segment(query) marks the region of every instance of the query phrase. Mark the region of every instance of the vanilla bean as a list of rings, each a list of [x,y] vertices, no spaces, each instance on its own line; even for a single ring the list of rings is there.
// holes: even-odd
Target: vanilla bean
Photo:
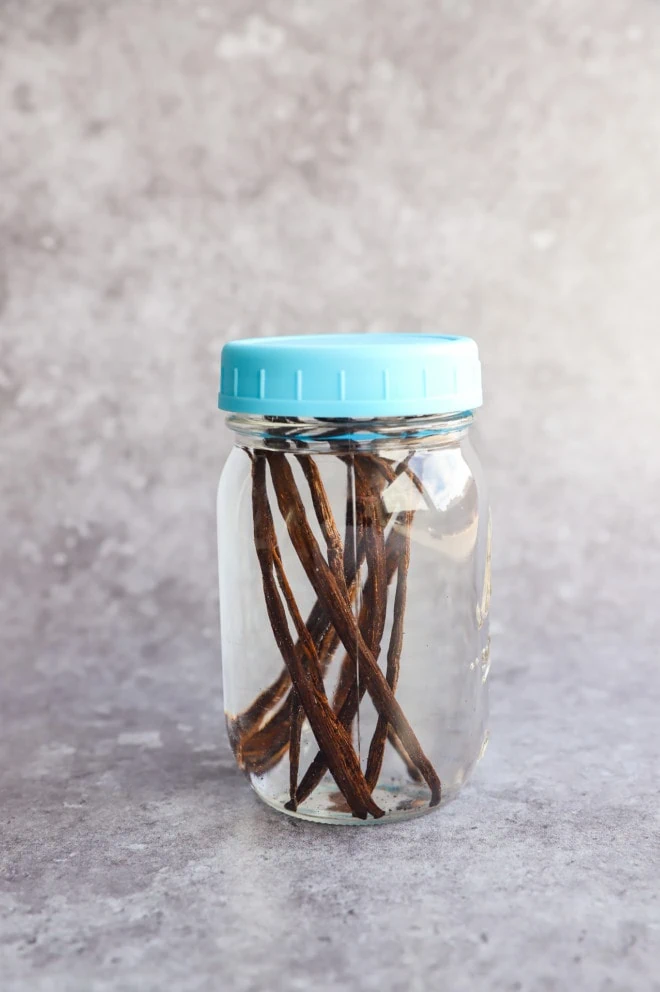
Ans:
[[[358,621],[366,641],[377,658],[380,649],[380,643],[385,624],[387,607],[387,587],[386,551],[384,534],[387,518],[383,511],[379,495],[373,491],[358,462],[353,462],[353,469],[355,473],[357,501],[357,515],[364,537],[368,575],[363,594],[363,602]],[[341,671],[335,703],[341,698],[342,681],[350,692],[351,684],[344,673],[350,669],[353,675],[352,683],[359,683],[358,673],[348,654]],[[326,515],[329,509],[324,500],[325,494],[320,486],[320,478],[315,478],[316,501]],[[339,535],[335,532],[328,535],[328,561],[337,560],[336,541]],[[331,541],[335,545],[331,554]],[[350,727],[352,720],[344,725]],[[334,704],[335,712],[339,708]],[[336,565],[333,571],[337,572]]]
[[[383,510],[381,499],[382,481],[374,486],[369,485],[365,468],[366,461],[363,454],[352,454],[341,456],[347,467],[347,487],[350,493],[355,490],[357,527],[362,540],[365,541],[365,550],[368,556],[369,547],[379,556],[379,548],[375,548],[373,538],[369,546],[368,529],[370,523],[364,507],[368,501],[372,501],[372,507],[379,526],[379,534],[382,542],[385,527],[389,518]],[[346,653],[342,662],[333,698],[333,708],[338,714],[358,677],[356,667],[350,654]],[[363,630],[374,608],[374,598],[373,582],[378,580],[379,576],[369,575],[363,591],[363,605],[359,609],[358,622]],[[386,613],[387,603],[387,590],[385,585],[382,598],[378,598],[377,614],[373,617],[376,621],[381,612]],[[383,563],[385,558],[385,547],[382,551]],[[372,559],[371,572],[374,564]]]
[[[416,488],[422,495],[427,506],[434,507],[430,496],[417,475],[410,467],[409,463],[414,455],[414,451],[410,451],[406,457],[396,465],[382,456],[378,456],[368,452],[362,456],[363,463],[370,464],[390,485],[403,473],[408,476]],[[418,783],[423,780],[418,770],[411,761],[396,733],[390,726],[386,733],[391,745],[405,764],[409,777]],[[400,636],[396,625],[401,625],[401,636],[403,631],[403,619],[405,607],[398,609],[395,597],[395,622],[388,651],[388,664],[396,667],[398,680],[398,661],[389,661],[393,651],[401,652],[402,643],[396,649],[393,642]],[[402,512],[397,516],[394,528],[388,539],[388,556],[390,544],[398,543],[398,529],[409,530],[414,516],[414,510]],[[394,570],[390,569],[390,558],[388,557],[388,585],[398,567],[398,559],[393,556]],[[340,701],[343,702],[348,691],[347,686]],[[410,543],[407,539],[407,555],[410,551]],[[338,707],[334,704],[335,712]]]
[[[403,532],[401,536],[401,550],[399,555],[397,581],[394,605],[394,617],[387,659],[386,679],[393,693],[396,692],[399,675],[401,651],[402,651],[407,590],[407,576],[409,567],[411,542],[410,533],[412,518],[412,512],[401,513]],[[378,781],[382,767],[385,745],[388,734],[388,723],[383,716],[379,715],[368,753],[366,778],[373,791]]]
[[[343,555],[343,566],[347,587],[349,584],[349,575],[355,576],[356,581],[359,582],[359,573],[364,557],[363,533],[361,527],[361,523],[357,515],[355,503],[355,496],[350,467],[347,469],[346,486],[345,531]]]
[[[359,686],[358,675],[354,665],[350,670],[350,680],[346,682],[344,692],[340,698],[336,692],[333,706],[344,726],[351,726],[367,687],[365,681]],[[300,784],[296,796],[298,805],[303,802],[319,784],[327,770],[327,764],[323,752],[319,751],[311,763]],[[400,552],[400,536],[397,531],[397,518],[392,532],[385,543],[386,553],[385,566],[386,570],[385,583],[387,587],[398,569]],[[391,743],[405,764],[411,778],[416,781],[422,781],[420,773],[411,761],[400,740],[390,726],[388,735]],[[360,629],[364,631],[367,626],[373,598],[371,587],[371,576],[365,585],[359,621]],[[392,651],[392,637],[397,637],[394,623],[388,654]]]
[[[339,581],[342,581],[348,596],[348,589],[346,583],[346,570],[350,568],[352,559],[345,556],[340,536],[336,527],[330,504],[320,496],[326,492],[319,484],[321,478],[318,467],[311,455],[297,455],[298,461],[308,482],[315,512],[326,541],[328,552],[328,562]],[[293,811],[297,809],[297,792],[301,736],[304,719],[304,712],[297,692],[292,690],[290,717],[290,742],[289,751],[290,773],[290,801],[285,805]],[[352,501],[350,494],[347,503],[347,531],[345,547],[351,544],[348,531],[348,525],[353,522]]]
[[[291,692],[280,707],[264,726],[242,738],[230,739],[240,768],[247,773],[262,775],[277,765],[289,748]]]
[[[365,638],[374,651],[374,657],[378,657],[387,606],[387,588],[398,568],[400,555],[405,550],[406,542],[401,542],[400,533],[401,527],[407,534],[415,511],[398,514],[393,529],[382,549],[383,580],[373,587],[369,579],[365,586],[364,597],[364,610],[367,616],[373,612],[377,618],[382,616],[379,636],[374,643],[365,632]],[[381,537],[389,516],[384,510],[380,495],[383,481],[392,482],[407,467],[412,451],[394,471],[388,463],[382,463],[380,458],[371,454],[347,455],[343,459],[356,478],[356,492],[363,498],[361,518],[375,491],[379,494],[377,501],[373,504],[375,533]],[[333,702],[333,707],[347,727],[351,725],[366,690],[366,684],[359,685],[358,673],[351,664],[350,656],[346,655],[342,667]],[[385,724],[386,732],[392,746],[400,756],[413,780],[420,781],[421,777],[394,731]],[[400,655],[401,643],[394,644],[398,637],[398,630],[403,623],[404,600],[395,599],[395,620],[388,650],[388,660],[394,651]],[[316,766],[310,779],[325,771],[320,753],[316,759]],[[365,622],[361,613],[359,621],[361,629],[365,631]],[[370,467],[380,474],[380,482],[374,478]],[[371,521],[363,519],[363,524],[368,527]],[[376,619],[376,631],[380,622]]]
[[[360,557],[359,566],[356,570],[357,586],[356,605],[360,602],[359,572],[366,553],[366,545],[364,540],[363,517],[358,511],[356,506],[357,490],[355,483],[354,456],[347,456],[344,460],[347,468],[346,487],[347,494],[346,515],[346,532],[344,546],[344,571],[349,567],[355,568],[357,545],[361,547],[362,553]],[[337,712],[341,709],[336,700],[344,698],[354,675],[354,668],[349,655],[345,654],[340,667],[339,675],[335,689],[333,703],[333,709]],[[351,527],[354,528],[355,539],[351,540]],[[357,605],[358,612],[361,607]]]
[[[300,756],[301,737],[305,714],[300,697],[296,689],[292,686],[291,695],[289,751],[289,780],[290,807],[294,812],[297,808],[296,795],[297,791]]]
[[[360,468],[356,466],[356,484],[358,513],[361,520],[364,536],[368,574],[363,595],[364,621],[359,627],[365,640],[376,659],[380,651],[380,645],[386,619],[388,586],[384,532],[386,521],[382,512],[380,497],[374,493]],[[361,699],[364,694],[365,686],[360,687],[359,670],[354,666],[355,677],[353,681],[354,689]],[[352,719],[345,726],[350,727]]]
[[[410,546],[409,531],[415,511],[404,512],[398,515],[393,532],[388,539],[388,550],[390,541],[394,543],[400,526],[406,534],[403,548],[408,561],[405,567],[405,575],[400,571],[394,607],[395,619],[388,654],[389,681],[395,690],[398,679],[399,660],[402,647],[403,621],[405,610],[405,600],[406,578],[409,565]],[[380,473],[387,482],[392,483],[403,473],[407,474],[424,499],[426,504],[433,508],[432,500],[416,473],[409,467],[409,463],[415,452],[410,451],[404,460],[395,466],[384,457],[366,453],[362,457],[363,464],[371,464],[376,471]],[[410,759],[393,729],[385,724],[385,733],[393,749],[398,753],[405,765],[409,776],[415,781],[422,781],[422,777]],[[371,777],[366,776],[374,788],[382,766],[382,749],[384,749],[384,739],[380,743],[384,722],[379,716],[377,744],[372,744],[371,753],[373,748]],[[333,705],[336,713],[345,700],[350,688],[350,673],[349,684],[340,684],[341,694],[336,693]],[[393,572],[388,568],[388,585],[391,580]],[[378,771],[374,779],[374,770],[377,765]]]
[[[347,487],[346,522],[346,537],[343,546],[325,490],[322,483],[318,466],[311,456],[299,455],[298,460],[309,486],[312,502],[318,522],[326,543],[328,563],[338,582],[342,584],[347,594],[346,579],[347,573],[355,568],[357,542],[351,541],[351,528],[356,525],[364,542],[363,552],[369,561],[373,541],[366,526],[361,501],[355,508],[350,478]],[[302,721],[299,717],[294,696],[291,713],[290,762],[290,799],[285,807],[295,812],[298,804],[297,787]],[[385,616],[383,611],[382,623],[384,627]],[[351,725],[345,725],[348,732]]]
[[[295,812],[300,752],[300,742],[305,713],[300,694],[294,681],[290,693],[290,714],[289,759],[290,799],[291,807]],[[307,650],[307,660],[309,665],[310,659],[309,648],[311,642],[313,651],[316,649],[303,622],[285,573],[278,546],[273,552],[273,561],[278,582],[296,629],[300,641]]]
[[[422,774],[431,791],[430,805],[437,805],[441,796],[440,780],[425,753],[359,629],[356,630],[350,602],[323,556],[305,515],[304,507],[291,470],[285,458],[274,452],[267,452],[265,456],[269,463],[278,505],[301,563],[318,597],[324,601],[335,628],[347,651],[351,653],[378,712],[384,716],[395,731],[410,758]],[[330,771],[334,774],[330,761],[330,755],[326,752]]]
[[[335,522],[333,512],[325,490],[317,464],[311,456],[298,456],[298,460],[308,483],[315,513],[324,538],[326,543],[328,564],[341,587],[346,586],[343,568],[344,554],[341,537]]]
[[[384,522],[379,500],[365,487],[363,478],[356,477],[357,515],[363,527],[367,551],[368,576],[364,587],[358,623],[363,635],[377,658],[380,651],[380,645],[386,617],[388,579],[386,547],[384,539]],[[347,653],[342,665],[340,679],[333,702],[333,708],[348,731],[351,727],[366,689],[366,684],[360,685],[357,667],[353,657]],[[320,783],[327,770],[327,762],[321,749],[312,761],[298,788],[296,799],[298,804],[304,801]]]
[[[364,605],[360,612],[364,619],[361,624],[365,637],[376,658],[380,649],[380,642],[385,624],[387,608],[386,554],[384,532],[388,517],[382,506],[379,486],[375,486],[360,455],[351,454],[343,458],[348,468],[347,491],[352,495],[354,482],[356,505],[353,510],[358,528],[365,546],[368,577],[364,594]],[[308,483],[317,518],[326,542],[328,564],[340,584],[343,574],[340,565],[342,558],[346,561],[346,545],[342,553],[341,540],[318,468],[310,457],[301,462]],[[353,681],[359,682],[358,673],[348,654],[342,665],[333,707],[337,712]],[[345,724],[349,729],[351,722]]]
[[[331,773],[355,816],[364,819],[370,813],[376,818],[385,814],[374,802],[363,775],[349,736],[329,705],[324,689],[315,645],[304,624],[283,569],[266,489],[265,464],[262,456],[257,456],[253,463],[253,509],[255,545],[262,574],[263,589],[273,633],[296,690],[299,694],[316,739],[326,755]],[[278,584],[285,599],[304,650],[305,664],[299,654],[289,631],[285,610],[278,591]],[[302,502],[296,504],[296,519],[287,519],[287,526],[292,530],[309,528]],[[280,460],[286,464],[284,456]]]
[[[388,739],[391,745],[403,762],[410,778],[415,782],[419,783],[423,782],[423,778],[421,774],[409,757],[399,738],[390,726],[388,729]]]
[[[249,739],[255,732],[259,732],[264,721],[268,715],[289,690],[290,680],[288,671],[285,667],[276,680],[253,701],[247,710],[235,716],[227,716],[228,734],[240,768],[244,768],[244,753]]]

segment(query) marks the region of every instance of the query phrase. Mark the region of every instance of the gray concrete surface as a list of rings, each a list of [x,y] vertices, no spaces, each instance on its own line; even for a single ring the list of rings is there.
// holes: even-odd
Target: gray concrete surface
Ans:
[[[0,987],[3,992],[184,992],[316,989],[656,992],[660,987],[659,759],[660,524],[658,520],[660,237],[660,5],[649,0],[605,4],[592,0],[349,2],[192,3],[187,0],[2,0],[0,7],[0,576]],[[215,592],[214,487],[229,441],[214,407],[218,350],[229,335],[375,329],[459,331],[478,338],[485,365],[487,403],[478,428],[493,489],[495,524],[492,746],[474,782],[454,806],[407,826],[346,831],[295,824],[261,807],[233,766],[223,729]]]

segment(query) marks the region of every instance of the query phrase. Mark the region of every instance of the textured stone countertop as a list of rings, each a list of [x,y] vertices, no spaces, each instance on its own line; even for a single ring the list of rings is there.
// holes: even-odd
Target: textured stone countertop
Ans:
[[[126,650],[94,658],[94,648],[81,648],[80,668],[62,660],[56,675],[35,663],[3,673],[2,772],[1,986],[4,992],[199,990],[323,989],[418,990],[427,989],[660,989],[658,665],[654,646],[629,643],[624,636],[608,645],[549,638],[532,649],[529,667],[521,653],[497,674],[504,636],[496,646],[492,744],[476,777],[457,802],[405,825],[340,828],[296,822],[261,805],[233,764],[221,728],[218,674],[193,647],[154,666]]]
[[[660,404],[658,398],[660,283],[660,7],[649,0],[607,5],[597,0],[517,0],[497,5],[470,0],[206,2],[191,0],[3,0],[0,18],[0,992],[251,992],[363,990],[394,992],[660,992],[660,519]],[[262,807],[232,763],[223,726],[217,614],[213,489],[229,443],[214,406],[220,346],[237,335],[373,330],[456,331],[477,337],[485,370],[486,404],[478,426],[494,507],[491,746],[473,781],[454,804],[405,826],[334,828],[298,823]]]

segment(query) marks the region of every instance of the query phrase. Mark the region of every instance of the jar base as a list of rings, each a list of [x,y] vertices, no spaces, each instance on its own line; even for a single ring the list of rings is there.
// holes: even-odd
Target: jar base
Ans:
[[[434,807],[429,807],[429,790],[423,787],[412,786],[408,783],[386,787],[377,787],[373,793],[374,802],[385,812],[384,816],[378,818],[368,817],[364,820],[352,816],[344,798],[332,782],[315,789],[314,795],[300,805],[295,811],[285,807],[289,800],[288,792],[278,796],[269,796],[261,792],[253,781],[254,790],[262,801],[275,810],[293,818],[324,824],[355,826],[387,824],[420,817],[445,805],[455,798],[456,791],[444,794],[440,804]]]

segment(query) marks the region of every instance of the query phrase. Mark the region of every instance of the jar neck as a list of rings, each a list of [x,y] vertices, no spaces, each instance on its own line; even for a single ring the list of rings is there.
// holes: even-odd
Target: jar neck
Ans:
[[[399,448],[403,445],[410,449],[418,447],[440,447],[458,444],[466,435],[473,421],[472,410],[459,413],[411,417],[380,418],[363,420],[270,417],[242,414],[229,414],[226,423],[239,436],[241,445],[255,448],[292,449],[302,448],[313,451],[344,450],[381,450],[386,447]]]

